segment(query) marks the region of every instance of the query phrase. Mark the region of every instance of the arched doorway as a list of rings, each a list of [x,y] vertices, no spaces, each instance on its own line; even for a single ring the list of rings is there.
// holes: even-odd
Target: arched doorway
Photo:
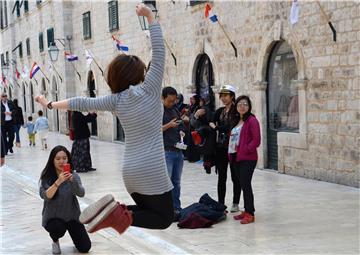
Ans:
[[[53,130],[56,131],[60,131],[59,120],[59,111],[54,109],[52,111],[52,116],[53,122],[52,120],[53,126]],[[57,82],[55,77],[53,77],[51,92],[51,96],[53,101],[58,101],[58,89]]]
[[[34,91],[32,82],[30,82],[30,101],[31,113],[34,114],[35,112],[34,97]]]
[[[88,74],[88,80],[87,80],[89,96],[95,98],[96,96],[96,89],[95,78],[93,72],[90,70]],[[96,119],[92,121],[90,125],[91,134],[92,136],[96,136],[98,135],[97,128],[97,121]]]
[[[267,124],[268,168],[278,170],[278,147],[277,132],[299,132],[299,111],[298,90],[294,87],[291,86],[291,81],[297,79],[298,72],[294,54],[289,44],[284,41],[279,41],[273,48],[269,59],[267,73],[267,80],[268,84],[266,93],[267,99]]]
[[[215,111],[215,99],[214,94],[212,88],[213,85],[214,87],[214,77],[212,64],[210,59],[208,55],[206,54],[202,54],[198,56],[196,61],[195,78],[196,94],[202,96],[200,97],[208,98],[209,102],[209,106],[211,110]]]
[[[27,112],[27,108],[26,97],[26,90],[25,85],[26,84],[22,83],[22,90],[23,104],[23,108],[25,113]]]
[[[46,79],[42,78],[41,85],[41,94],[45,96],[46,96],[47,92],[45,80]],[[44,111],[46,117],[48,118],[48,111],[47,107],[43,107],[43,111]]]

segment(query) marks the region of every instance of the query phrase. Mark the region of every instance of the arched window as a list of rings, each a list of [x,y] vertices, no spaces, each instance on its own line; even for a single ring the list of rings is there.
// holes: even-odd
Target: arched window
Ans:
[[[214,94],[211,87],[214,85],[214,81],[212,64],[210,59],[209,59],[208,55],[204,54],[203,54],[198,57],[196,69],[195,86],[196,84],[196,94],[197,94],[204,98],[208,98],[209,102],[209,105],[211,110],[215,110],[215,99]]]
[[[298,90],[293,86],[291,86],[291,81],[297,79],[297,68],[294,55],[290,46],[285,42],[280,42],[275,46],[271,55],[269,66],[269,75],[268,98],[269,121],[270,127],[274,131],[297,132],[299,131],[299,115]]]

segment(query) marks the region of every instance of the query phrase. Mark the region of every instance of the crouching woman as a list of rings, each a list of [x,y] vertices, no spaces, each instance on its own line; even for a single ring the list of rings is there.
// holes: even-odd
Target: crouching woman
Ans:
[[[52,245],[52,254],[61,254],[59,239],[64,236],[65,232],[68,231],[77,250],[82,253],[87,253],[91,247],[91,242],[84,226],[84,225],[79,222],[80,210],[77,196],[83,197],[85,193],[79,175],[71,170],[68,172],[64,171],[64,164],[69,163],[72,167],[71,156],[68,150],[63,146],[59,145],[52,149],[47,163],[41,174],[40,181],[40,188],[39,190],[40,196],[44,201],[44,205],[42,213],[42,225],[49,234],[53,242]]]

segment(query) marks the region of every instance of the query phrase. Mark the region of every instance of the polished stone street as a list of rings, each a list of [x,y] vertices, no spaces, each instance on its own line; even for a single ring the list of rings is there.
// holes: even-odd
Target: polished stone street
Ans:
[[[232,219],[233,214],[229,214],[226,220],[208,229],[180,229],[174,224],[164,231],[140,229],[132,227],[121,236],[109,228],[90,235],[92,242],[91,254],[249,254],[359,254],[359,189],[340,185],[286,175],[271,171],[256,170],[253,179],[256,213],[256,220],[255,224],[243,225]],[[23,147],[15,149],[15,153],[6,158],[6,165],[1,168],[1,254],[51,254],[51,240],[47,233],[41,226],[42,201],[38,194],[38,184],[39,176],[47,160],[50,150],[42,151],[39,146],[30,148],[27,143],[27,136],[23,128],[21,135]],[[131,204],[132,200],[124,188],[121,176],[121,164],[124,148],[122,144],[104,142],[91,139],[91,148],[93,164],[98,171],[80,174],[86,193],[85,198],[79,199],[82,208],[107,193],[111,193],[120,201]],[[206,175],[200,164],[186,162],[184,166],[181,198],[183,208],[197,201],[204,192],[216,199],[216,189],[217,177],[214,173]],[[65,145],[70,151],[72,143],[67,136],[51,132],[49,139],[50,148],[59,144]],[[60,241],[63,254],[77,254],[67,233]],[[227,205],[231,205],[232,188],[230,178],[228,182]]]

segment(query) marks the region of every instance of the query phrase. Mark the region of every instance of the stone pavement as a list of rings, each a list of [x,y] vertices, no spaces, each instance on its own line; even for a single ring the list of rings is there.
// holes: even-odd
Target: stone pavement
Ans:
[[[271,171],[256,170],[253,179],[253,186],[255,198],[256,220],[255,224],[243,225],[232,219],[233,214],[229,214],[226,220],[208,229],[180,229],[174,224],[166,230],[149,230],[131,227],[121,236],[111,229],[106,229],[90,235],[92,242],[91,254],[253,254],[359,254],[359,189],[345,186],[281,174]],[[51,240],[41,225],[42,200],[38,196],[38,181],[40,173],[45,165],[50,150],[42,151],[37,144],[35,148],[27,146],[27,137],[25,130],[21,130],[23,148],[16,148],[14,155],[6,157],[6,165],[0,169],[1,177],[1,186],[0,237],[1,247],[0,254],[51,254]],[[132,200],[124,188],[121,176],[121,164],[124,146],[121,144],[105,142],[91,139],[91,149],[93,164],[98,171],[80,174],[86,191],[85,198],[79,200],[82,208],[107,193],[112,193],[118,200],[132,205]],[[217,175],[206,175],[200,164],[186,162],[184,166],[181,198],[183,207],[197,201],[204,192],[216,199],[216,191]],[[49,138],[50,148],[59,144],[65,145],[70,151],[71,143],[67,136],[52,132]],[[63,254],[77,254],[67,233],[60,241]],[[227,205],[231,205],[232,188],[230,178],[228,182]]]

